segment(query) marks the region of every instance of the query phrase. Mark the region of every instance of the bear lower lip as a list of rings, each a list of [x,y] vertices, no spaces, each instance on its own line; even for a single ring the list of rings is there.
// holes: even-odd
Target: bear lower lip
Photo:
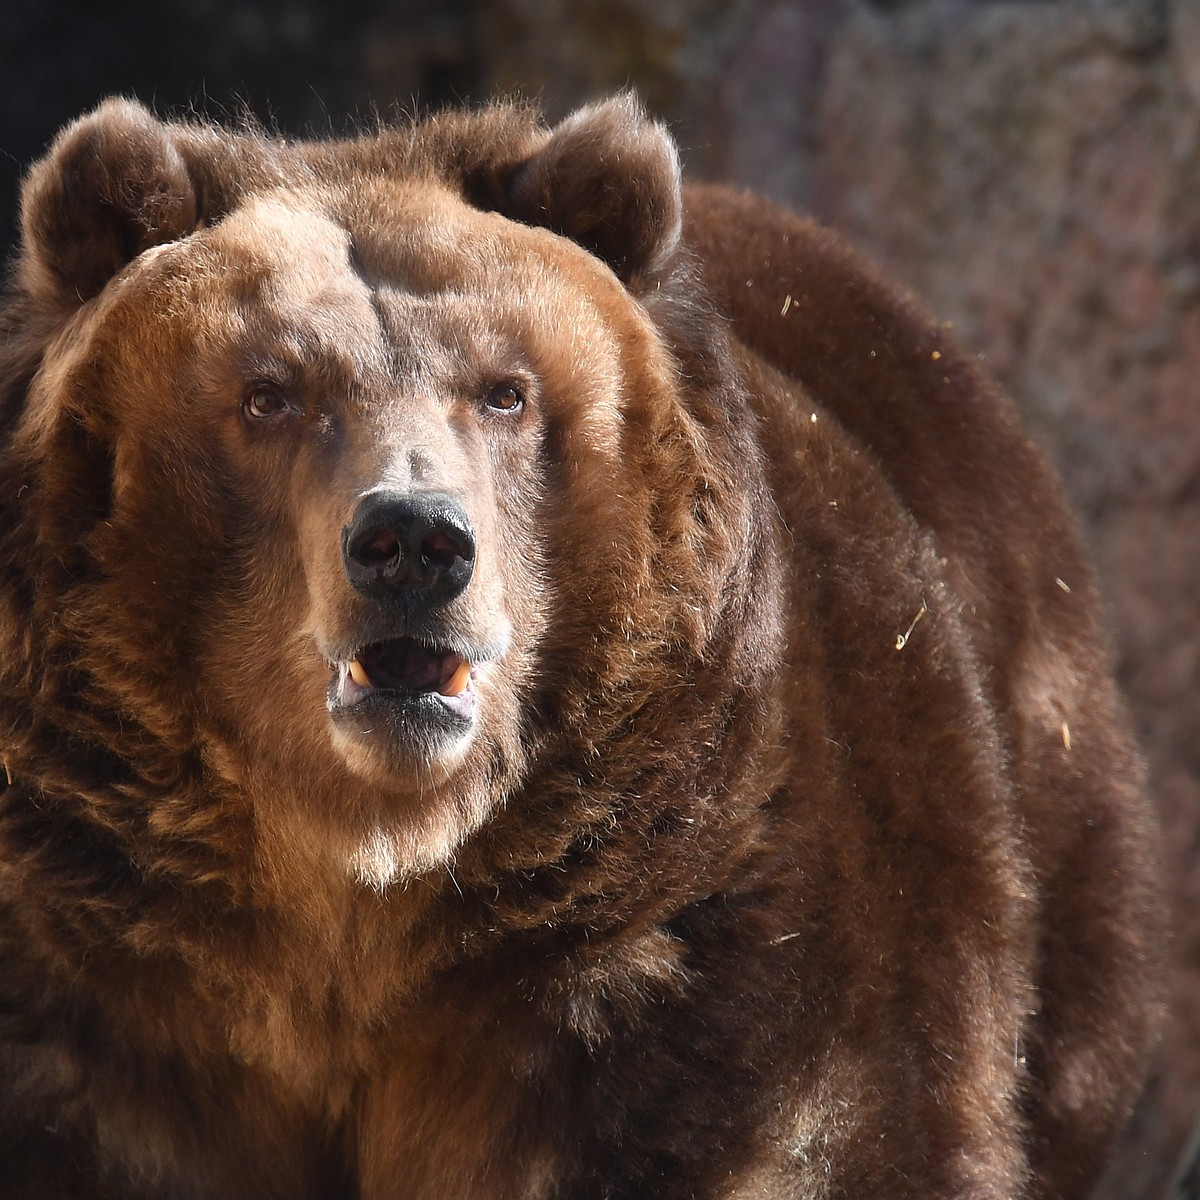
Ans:
[[[386,727],[399,736],[420,735],[436,730],[459,734],[473,723],[475,708],[475,696],[473,688],[456,697],[444,697],[435,692],[413,692],[396,689],[375,688],[367,690],[347,701],[331,697],[329,707],[332,718],[340,724],[356,727],[361,734],[374,734],[382,717]]]

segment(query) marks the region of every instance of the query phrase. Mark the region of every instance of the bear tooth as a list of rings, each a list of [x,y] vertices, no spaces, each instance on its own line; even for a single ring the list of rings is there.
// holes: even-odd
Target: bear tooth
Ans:
[[[449,697],[456,697],[466,690],[470,679],[471,665],[467,660],[463,660],[448,680],[439,690],[441,695]]]
[[[373,685],[365,669],[358,659],[352,659],[348,665],[349,675],[355,684],[364,689],[371,689]]]

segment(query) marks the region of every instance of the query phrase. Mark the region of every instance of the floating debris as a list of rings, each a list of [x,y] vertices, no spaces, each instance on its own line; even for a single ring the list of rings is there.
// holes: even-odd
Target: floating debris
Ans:
[[[895,649],[899,651],[904,649],[921,619],[926,615],[929,610],[927,605],[923,599],[920,608],[907,630],[896,638]]]

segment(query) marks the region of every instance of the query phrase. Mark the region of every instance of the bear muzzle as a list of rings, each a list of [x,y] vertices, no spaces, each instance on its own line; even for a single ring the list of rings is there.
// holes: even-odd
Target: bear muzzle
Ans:
[[[322,651],[332,672],[326,704],[338,727],[373,739],[381,728],[400,745],[458,738],[468,733],[478,717],[477,683],[502,650],[489,635],[479,639],[478,621],[471,620],[462,600],[476,569],[477,537],[462,502],[447,492],[377,488],[361,496],[341,535],[342,569],[357,598],[357,617],[349,622],[335,649],[327,642]]]

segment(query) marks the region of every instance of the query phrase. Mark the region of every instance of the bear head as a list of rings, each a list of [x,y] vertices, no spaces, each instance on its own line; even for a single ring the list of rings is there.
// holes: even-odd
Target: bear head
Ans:
[[[754,689],[773,633],[763,579],[764,499],[750,421],[717,324],[696,300],[679,242],[682,209],[677,151],[666,133],[626,97],[580,111],[550,130],[517,106],[448,115],[338,143],[294,143],[156,118],[133,102],[111,101],[64,132],[24,185],[23,244],[7,309],[0,543],[19,575],[2,587],[0,709],[15,732],[3,751],[9,770],[60,790],[120,837],[231,844],[247,834],[276,847],[295,845],[294,823],[315,823],[334,852],[376,883],[442,861],[537,775],[579,783],[612,739],[646,736],[705,672],[726,692]],[[734,646],[721,633],[733,608],[745,633]]]

